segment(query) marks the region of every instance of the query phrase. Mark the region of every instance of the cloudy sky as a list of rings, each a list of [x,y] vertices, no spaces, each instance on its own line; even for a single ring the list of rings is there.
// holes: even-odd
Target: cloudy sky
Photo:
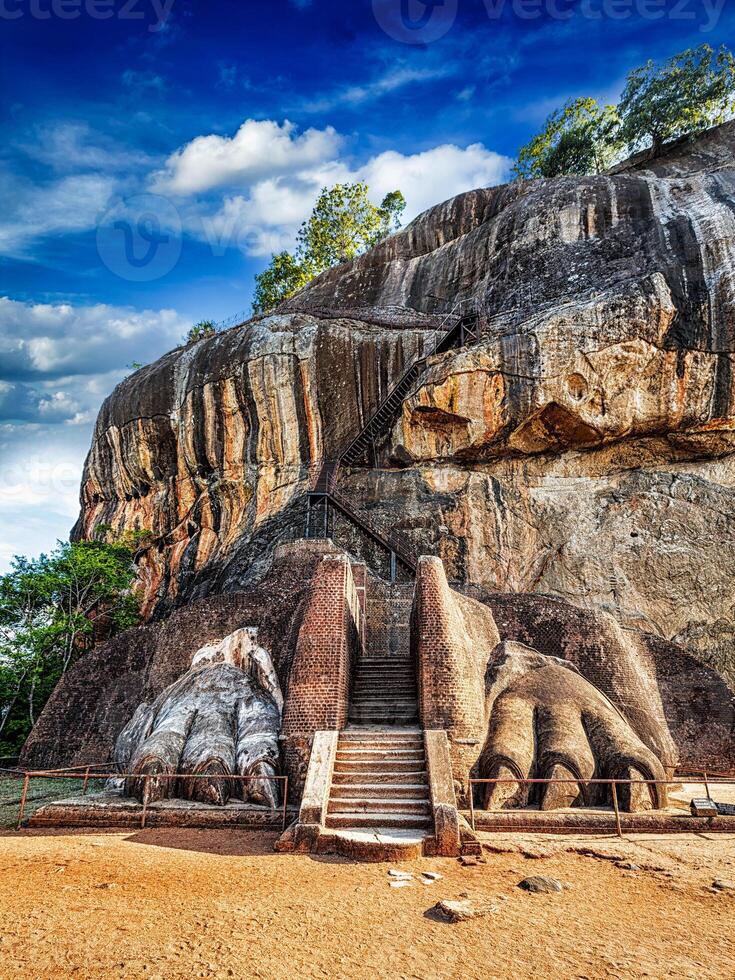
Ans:
[[[403,189],[410,217],[457,192],[506,180],[514,155],[556,105],[582,94],[614,101],[629,70],[649,58],[661,59],[691,45],[733,42],[734,11],[724,0],[343,0],[4,0],[0,4],[0,366],[0,571],[15,553],[36,554],[67,535],[77,513],[78,482],[96,411],[103,399],[136,362],[149,362],[179,342],[189,325],[202,318],[222,320],[250,308],[254,275],[264,267],[272,250],[290,246],[320,187],[342,180],[367,179],[376,202],[390,189]]]

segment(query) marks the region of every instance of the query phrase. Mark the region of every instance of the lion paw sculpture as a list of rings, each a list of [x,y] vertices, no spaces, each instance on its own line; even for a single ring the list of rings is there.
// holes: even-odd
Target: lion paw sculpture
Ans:
[[[190,669],[151,703],[142,703],[117,739],[114,758],[120,772],[125,773],[124,795],[154,801],[172,797],[223,806],[231,797],[270,807],[278,806],[277,774],[279,769],[278,735],[281,727],[283,696],[269,653],[257,643],[257,628],[243,628],[214,644],[203,647],[194,655]],[[246,775],[247,780],[232,778]]]

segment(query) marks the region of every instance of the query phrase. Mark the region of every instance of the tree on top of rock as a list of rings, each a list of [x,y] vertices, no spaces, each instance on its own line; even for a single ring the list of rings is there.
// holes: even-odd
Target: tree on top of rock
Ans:
[[[612,106],[600,107],[596,100],[591,98],[578,98],[551,114],[543,131],[521,149],[514,171],[517,177],[553,177],[566,174],[582,175],[602,172],[612,164],[616,147],[613,137],[619,122],[616,109]]]
[[[725,121],[732,113],[735,93],[735,57],[724,47],[716,52],[707,44],[678,54],[659,67],[652,61],[630,73],[620,103],[616,106],[601,107],[593,98],[581,98],[569,103],[549,116],[543,130],[521,149],[514,171],[518,178],[551,177],[602,173],[624,155],[647,149],[654,156],[665,142],[686,136],[693,136],[707,128]]]
[[[717,53],[707,44],[678,54],[659,68],[651,61],[630,73],[618,108],[621,118],[620,136],[631,152],[649,149],[655,154],[665,142],[685,136],[694,135],[725,120],[732,111],[735,88],[735,57],[723,46]]]
[[[272,256],[270,265],[256,277],[256,288],[253,308],[256,313],[266,312],[296,293],[322,272],[335,265],[351,260],[400,228],[400,217],[406,206],[405,198],[400,191],[388,193],[378,208],[369,200],[367,183],[359,182],[351,184],[340,184],[322,190],[309,218],[300,228],[295,254],[284,251]]]

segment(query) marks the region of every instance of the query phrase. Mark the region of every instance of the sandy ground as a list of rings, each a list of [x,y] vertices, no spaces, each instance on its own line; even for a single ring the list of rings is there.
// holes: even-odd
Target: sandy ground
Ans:
[[[714,878],[735,879],[735,836],[635,837],[626,842],[608,837],[487,836],[487,863],[467,868],[450,859],[427,859],[398,866],[407,871],[440,871],[442,881],[391,889],[386,865],[356,864],[333,858],[274,854],[272,836],[235,831],[148,830],[139,833],[25,832],[0,835],[0,977],[4,978],[229,977],[445,978],[532,977],[728,977],[735,977],[735,893],[714,893],[710,887]],[[487,917],[455,925],[435,920],[429,911],[437,900],[465,894],[496,907]],[[531,874],[554,875],[568,886],[561,894],[533,895],[519,890],[516,883]],[[642,870],[622,870],[614,861],[634,861]]]

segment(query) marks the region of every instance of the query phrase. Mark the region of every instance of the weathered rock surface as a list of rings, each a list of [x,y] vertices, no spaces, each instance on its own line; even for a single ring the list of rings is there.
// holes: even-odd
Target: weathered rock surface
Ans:
[[[106,401],[98,419],[82,485],[82,512],[74,534],[86,536],[101,522],[116,529],[147,529],[154,540],[141,559],[141,577],[146,596],[146,611],[214,592],[229,591],[264,574],[271,562],[273,547],[281,540],[303,535],[303,494],[322,458],[335,455],[360,427],[404,369],[421,351],[430,333],[423,329],[392,330],[359,321],[293,315],[268,317],[172,353],[124,381]]]
[[[190,669],[159,695],[153,703],[143,702],[117,738],[115,757],[124,794],[144,802],[176,797],[223,806],[231,797],[275,808],[278,804],[278,781],[280,762],[278,738],[281,729],[283,694],[268,651],[258,643],[258,628],[239,628],[219,641],[205,646],[195,653]]]
[[[84,477],[78,536],[103,523],[153,532],[140,564],[147,614],[161,615],[179,604],[174,620],[141,629],[93,651],[55,695],[25,750],[27,761],[64,761],[106,752],[138,703],[154,699],[187,669],[194,649],[247,623],[258,623],[281,683],[286,685],[299,605],[314,567],[271,567],[276,544],[304,534],[303,493],[321,461],[342,453],[408,365],[428,351],[459,310],[477,312],[484,335],[478,344],[429,358],[378,453],[380,468],[342,472],[340,490],[380,528],[404,531],[417,553],[440,555],[453,584],[491,606],[500,637],[578,664],[605,666],[631,652],[660,695],[659,708],[683,759],[731,757],[732,695],[712,667],[735,685],[733,568],[735,544],[735,124],[727,124],[652,161],[634,161],[610,176],[526,182],[464,194],[424,213],[405,230],[350,264],[329,271],[277,312],[167,356],[122,382],[100,413]],[[337,541],[371,562],[359,539],[337,526]],[[86,734],[70,717],[87,713]],[[597,633],[605,654],[592,650]],[[606,695],[607,687],[580,669]]]
[[[712,665],[730,671],[735,613],[729,570],[735,561],[735,418],[732,361],[735,350],[735,124],[726,124],[693,143],[679,144],[654,161],[633,162],[616,175],[529,182],[470,192],[427,211],[405,230],[349,265],[330,270],[273,315],[166,357],[123,383],[103,407],[85,474],[78,534],[103,521],[118,527],[149,527],[155,536],[140,565],[150,610],[245,586],[265,573],[274,543],[301,531],[300,497],[317,461],[345,448],[406,364],[431,343],[433,327],[462,300],[479,305],[486,332],[481,344],[432,358],[404,407],[383,453],[384,470],[345,475],[344,489],[382,525],[407,531],[418,552],[441,554],[452,578],[495,590],[545,593],[611,612],[623,623],[683,643]]]

